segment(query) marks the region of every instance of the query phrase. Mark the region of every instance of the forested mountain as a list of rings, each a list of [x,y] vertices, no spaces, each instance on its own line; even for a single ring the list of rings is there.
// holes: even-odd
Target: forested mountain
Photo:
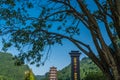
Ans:
[[[80,76],[81,80],[106,80],[104,76],[100,70],[92,61],[92,60],[86,57],[84,58],[80,61]],[[70,80],[71,69],[69,64],[68,66],[63,69],[59,71],[58,72],[58,80]],[[46,73],[46,77],[43,79],[40,80],[48,80],[48,73]]]
[[[14,62],[16,61],[13,60],[13,56],[11,54],[5,53],[1,53],[0,51],[0,80],[24,80],[25,76],[25,71],[29,70],[29,67],[27,65],[15,66]],[[89,58],[86,57],[84,58],[80,61],[80,76],[81,80],[105,80],[105,78],[101,71],[100,70]],[[61,70],[58,71],[58,80],[70,80],[70,76],[71,70],[70,65],[67,66]],[[48,73],[46,73],[45,76],[37,76],[36,79],[39,80],[48,80]]]
[[[27,65],[15,66],[14,62],[16,61],[13,60],[13,56],[11,54],[7,53],[1,53],[0,51],[0,80],[24,80],[25,76],[25,71],[29,70],[29,67]]]

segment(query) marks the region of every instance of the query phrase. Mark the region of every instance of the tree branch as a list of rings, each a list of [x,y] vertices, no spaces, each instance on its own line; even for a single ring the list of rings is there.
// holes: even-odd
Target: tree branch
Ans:
[[[80,41],[69,37],[58,33],[53,32],[49,32],[45,30],[41,29],[39,30],[48,34],[52,34],[58,36],[62,37],[60,38],[65,38],[71,41],[72,40],[73,40],[78,43],[86,47],[87,49],[88,47],[89,46],[84,43]]]
[[[113,0],[108,0],[108,1],[110,8],[111,12],[113,16],[114,27],[115,27],[118,37],[120,38],[120,11],[117,10],[120,10],[120,9],[118,9],[120,5],[120,1],[119,0],[111,1]]]
[[[90,47],[82,42],[72,38],[59,34],[58,33],[50,32],[43,30],[41,31],[48,33],[46,34],[51,34],[55,35],[60,36],[63,38],[65,38],[69,40],[75,44],[82,52],[91,58],[92,58],[95,63],[103,70],[103,68],[101,64],[103,63],[99,61],[99,59],[95,56],[95,52],[94,54]],[[80,45],[81,45],[87,48],[89,51],[86,50],[81,47]]]
[[[102,70],[104,70],[102,65],[104,64],[95,56],[95,52],[94,54],[88,45],[88,48],[90,52],[88,52],[84,49],[76,42],[72,40],[73,43],[85,54],[92,59],[94,63],[98,66],[100,66],[98,67]]]
[[[92,24],[90,25],[94,25],[95,28],[97,28],[97,26],[98,26],[96,21],[92,14],[90,12],[82,2],[81,0],[77,0],[77,1],[79,4],[79,5],[81,8],[84,14],[86,14],[86,16],[88,17],[88,21]],[[92,27],[94,26],[90,26]]]
[[[107,15],[112,18],[113,18],[112,15],[111,15],[108,13],[107,12],[102,6],[99,2],[98,0],[94,0],[94,1],[96,4],[100,12],[104,15],[106,14]],[[102,11],[103,11],[103,12],[102,13]]]

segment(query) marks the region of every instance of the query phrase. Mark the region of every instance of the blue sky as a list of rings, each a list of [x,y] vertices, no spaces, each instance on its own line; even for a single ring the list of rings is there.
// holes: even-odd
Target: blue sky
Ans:
[[[79,49],[70,42],[66,40],[63,41],[64,44],[63,45],[59,45],[57,44],[53,46],[52,47],[51,52],[50,50],[50,55],[44,65],[44,66],[37,67],[34,65],[30,65],[30,67],[33,71],[35,75],[43,75],[47,72],[48,72],[50,67],[53,66],[57,67],[58,70],[60,70],[64,68],[65,67],[70,64],[70,57],[69,52],[72,50],[77,50]],[[91,41],[91,40],[89,32],[83,28],[83,30],[81,30],[81,37],[80,37],[82,41],[83,41],[91,45],[94,43]],[[13,54],[16,54],[17,52],[15,48],[11,48],[7,51]],[[83,58],[85,55],[82,53],[80,57],[81,58]],[[107,36],[105,33],[103,34]],[[0,44],[1,46],[1,42]],[[93,47],[92,49],[94,49]]]
[[[47,60],[44,65],[43,67],[42,65],[39,67],[34,66],[36,65],[29,65],[30,67],[33,71],[35,75],[43,75],[47,72],[48,72],[50,67],[53,66],[57,67],[58,70],[60,70],[67,66],[68,64],[69,66],[71,59],[70,61],[70,57],[69,52],[71,52],[71,50],[78,50],[78,48],[72,44],[72,43],[67,40],[63,40],[63,43],[65,44],[61,45],[57,44],[53,46],[52,46],[51,50],[49,54],[49,56]],[[18,51],[14,48],[13,47],[9,49],[8,52],[13,54],[14,55],[18,53]],[[80,58],[81,58],[86,55],[82,54]],[[1,46],[3,44],[1,43],[0,43]],[[88,38],[83,38],[86,39]],[[44,51],[43,53],[45,53]]]
[[[73,47],[72,43],[69,43],[68,41],[63,41],[68,43],[64,44],[63,46],[59,45],[57,45],[53,46],[49,57],[44,66],[40,66],[40,67],[33,70],[37,73],[34,74],[39,74],[39,72],[42,76],[45,72],[49,71],[49,69],[52,65],[53,66],[57,67],[58,70],[60,70],[66,66],[70,64],[70,59],[69,52],[72,50],[78,50],[74,45]]]
[[[34,66],[36,65],[29,65],[29,66],[33,71],[35,75],[43,75],[47,72],[48,72],[50,67],[53,66],[57,67],[58,70],[60,70],[64,68],[66,66],[70,64],[70,57],[69,52],[71,52],[71,50],[79,50],[75,47],[77,46],[75,46],[70,42],[66,40],[62,41],[66,44],[62,45],[59,45],[57,44],[53,46],[52,46],[51,50],[49,54],[49,56],[47,60],[43,66],[42,65],[39,67]],[[15,55],[19,52],[14,48],[13,47],[11,48],[6,52],[13,53],[11,54]],[[2,43],[0,43],[1,47],[2,45]],[[83,57],[83,54],[80,56]],[[29,64],[28,62],[27,64]]]
[[[53,46],[52,47],[48,58],[43,67],[42,65],[39,67],[34,66],[36,65],[29,65],[30,67],[33,71],[35,75],[43,75],[47,72],[48,72],[50,67],[53,66],[57,67],[58,70],[60,70],[67,66],[68,64],[69,66],[71,59],[70,61],[70,57],[69,52],[71,52],[71,50],[79,50],[75,45],[67,40],[63,40],[63,45],[56,44]],[[95,47],[94,49],[93,44],[90,33],[89,32],[82,24],[81,27],[82,25],[80,32],[81,35],[79,37],[80,40],[90,45],[95,52]],[[104,33],[102,33],[104,36],[105,38],[106,36],[105,40],[109,45],[109,40],[106,33],[105,34],[105,30],[104,26],[100,25],[102,26],[102,30],[100,30]],[[18,51],[14,48],[13,47],[9,49],[8,52],[12,53],[13,55],[18,53]],[[80,57],[80,59],[84,57],[85,55],[82,53]],[[45,53],[45,52],[46,51],[42,52]],[[1,46],[1,42],[0,44]]]
[[[34,65],[29,65],[30,67],[33,71],[35,75],[43,75],[47,72],[48,72],[50,67],[53,66],[57,67],[58,70],[60,70],[67,66],[68,64],[69,66],[71,59],[70,61],[70,57],[69,52],[71,52],[71,50],[79,50],[76,46],[72,45],[74,44],[72,43],[67,40],[63,40],[63,45],[56,44],[53,46],[52,47],[48,58],[44,65],[44,66],[37,67]],[[91,45],[90,35],[88,30],[84,27],[83,26],[82,24],[81,27],[80,34],[81,34],[79,38],[82,40],[80,41],[83,41],[89,44],[90,43]],[[13,48],[9,48],[8,52],[13,54],[14,55],[18,53],[18,52],[15,48],[11,47]],[[81,54],[80,58],[84,57],[86,55],[82,54]],[[0,42],[1,47],[0,48],[2,47],[2,43],[0,39],[1,44]],[[45,52],[46,51],[42,52],[45,53]]]
[[[57,44],[53,46],[52,47],[48,58],[44,65],[44,66],[37,67],[34,65],[29,65],[30,67],[33,71],[35,75],[43,75],[47,72],[48,72],[50,67],[53,66],[57,67],[58,70],[60,70],[67,66],[68,64],[69,66],[71,59],[70,61],[70,57],[69,52],[71,52],[71,50],[79,50],[76,46],[67,40],[63,40],[63,43],[65,44],[61,45]],[[90,33],[89,32],[82,24],[81,27],[80,33],[81,35],[79,37],[80,40],[83,41],[91,46],[94,51],[96,49],[94,48]],[[104,37],[105,35],[105,40],[109,45],[109,39],[107,38],[107,34],[105,32],[105,28],[101,25],[102,27],[101,32],[102,30]],[[7,51],[9,52],[13,54],[13,55],[17,53],[18,53],[16,49],[15,48],[11,48]],[[80,59],[84,57],[85,55],[82,53],[80,57]],[[0,44],[1,46],[1,42]],[[43,53],[45,53],[44,51]]]
[[[69,52],[71,52],[71,50],[79,50],[77,47],[67,40],[63,40],[63,45],[54,44],[56,45],[52,46],[52,50],[51,48],[50,54],[47,60],[44,65],[44,66],[37,67],[34,65],[30,65],[30,67],[33,71],[35,74],[36,75],[43,75],[47,72],[48,72],[50,67],[53,66],[57,67],[58,70],[60,70],[66,66],[69,65],[71,60],[70,61],[70,57]],[[80,40],[87,44],[89,44],[96,53],[94,46],[93,45],[93,44],[90,33],[84,26],[85,25],[80,24],[80,36],[78,37],[79,39]],[[103,34],[105,38],[104,39],[108,45],[109,44],[110,44],[109,38],[108,38],[106,33],[105,30],[105,29],[102,23],[100,24],[101,28],[102,36]],[[16,49],[15,48],[11,48],[7,51],[13,54],[17,54],[18,53]],[[33,10],[35,11],[30,11],[30,13],[34,16],[39,16],[35,13],[39,13],[39,11],[37,10]],[[91,5],[94,3],[90,2],[89,1],[90,5],[89,7],[93,9],[91,10],[94,10],[95,5]],[[85,56],[83,53],[82,53],[80,57],[80,59]],[[2,46],[2,45],[0,42],[0,46]],[[55,27],[57,24],[54,24]],[[44,50],[43,54],[45,52]],[[0,41],[1,42],[1,39]]]

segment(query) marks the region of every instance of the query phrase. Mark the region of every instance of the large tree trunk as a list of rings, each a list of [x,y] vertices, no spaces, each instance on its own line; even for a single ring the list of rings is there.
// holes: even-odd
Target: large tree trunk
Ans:
[[[116,56],[114,59],[116,60],[116,65],[114,65],[112,66],[113,72],[113,73],[115,80],[120,80],[120,64],[119,66],[120,60],[119,62],[120,58],[119,60]]]
[[[112,77],[109,73],[105,72],[102,72],[105,74],[106,80],[114,80],[113,75]]]
[[[120,80],[120,75],[116,66],[113,67],[113,72],[114,80]]]
[[[116,30],[119,37],[120,39],[120,0],[115,0],[115,12],[116,12],[114,16],[115,16],[116,22]]]
[[[108,0],[108,1],[112,15],[112,17],[114,25],[115,28],[118,36],[120,39],[120,0]]]

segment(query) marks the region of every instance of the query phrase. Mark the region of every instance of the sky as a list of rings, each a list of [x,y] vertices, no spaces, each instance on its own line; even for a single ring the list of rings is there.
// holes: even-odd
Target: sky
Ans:
[[[43,66],[42,65],[39,67],[34,66],[36,65],[29,65],[30,69],[31,68],[35,75],[43,75],[47,72],[49,71],[50,67],[54,66],[57,67],[57,70],[61,70],[62,69],[68,65],[69,65],[71,60],[69,59],[71,59],[69,54],[71,51],[72,50],[76,50],[74,51],[78,50],[79,52],[79,49],[73,44],[67,40],[63,40],[63,45],[56,44],[53,46],[52,46],[49,56],[47,60]],[[90,33],[85,26],[81,24],[80,27],[80,36],[78,37],[79,39],[80,40],[87,44],[89,44],[96,53],[95,46],[94,48],[93,43]],[[110,43],[109,38],[107,36],[107,32],[106,34],[105,29],[103,25],[104,24],[99,24],[103,27],[101,27],[102,34],[103,36],[104,34],[105,40],[109,45]],[[13,55],[18,53],[16,49],[14,48],[10,48],[8,51],[8,52],[13,54]],[[39,12],[38,10],[34,10],[34,11],[30,11],[33,16],[36,16],[35,11],[36,11],[39,13]],[[80,60],[81,59],[86,56],[82,53],[80,56]],[[94,10],[95,5],[94,7],[94,5],[90,5],[90,7]],[[0,39],[0,43],[1,47],[0,48],[2,47],[2,44]],[[56,24],[58,23],[54,24],[54,26],[58,25]]]
[[[34,74],[39,74],[40,72],[40,75],[43,75],[44,73],[49,71],[50,67],[54,66],[57,67],[57,70],[61,70],[62,69],[68,65],[69,65],[71,60],[70,61],[70,57],[69,52],[71,52],[71,50],[78,50],[75,46],[71,45],[73,44],[66,41],[67,43],[62,46],[58,45],[53,46],[53,47],[51,51],[50,55],[48,59],[45,63],[44,66],[40,66],[40,68],[38,68],[34,69],[36,73]]]
[[[56,44],[53,46],[52,46],[49,56],[47,60],[43,66],[42,65],[39,67],[34,66],[36,65],[29,65],[30,69],[31,68],[35,75],[43,75],[47,72],[49,72],[50,67],[54,66],[57,67],[57,70],[61,70],[62,69],[70,64],[71,60],[69,53],[72,51],[70,50],[76,50],[74,51],[78,50],[79,52],[79,49],[73,44],[67,40],[63,40],[63,45]],[[91,46],[93,50],[95,49],[93,45],[93,44],[90,33],[89,32],[83,25],[80,26],[82,26],[80,31],[81,33],[80,37],[79,37],[81,41],[83,41]],[[10,48],[8,51],[8,52],[13,54],[13,55],[17,53],[18,53],[16,49],[14,48]],[[106,38],[105,38],[107,42],[108,44],[109,42],[107,36],[107,34],[103,31],[105,31],[104,27],[102,28],[103,34]],[[84,56],[85,58],[85,54],[83,52],[80,56],[80,58],[81,60]],[[2,45],[1,42],[0,45]]]
[[[29,65],[29,63],[27,63],[34,73],[36,75],[43,75],[47,72],[49,72],[50,67],[54,66],[57,67],[57,70],[61,70],[62,69],[70,64],[71,60],[69,53],[72,51],[70,50],[76,50],[74,51],[78,50],[79,52],[79,49],[70,42],[67,40],[63,40],[64,45],[63,43],[63,45],[56,44],[53,46],[52,47],[50,51],[49,56],[47,60],[43,66],[42,65],[39,67],[34,66],[36,65]],[[12,47],[13,48],[11,48],[6,52],[12,53],[14,55],[18,53],[18,51],[16,49]],[[86,55],[82,54],[80,55],[80,59],[84,57]],[[84,38],[84,40],[88,39],[87,35],[86,33],[86,38]],[[1,43],[0,43],[1,46],[3,44]],[[83,32],[85,31],[83,30],[82,30]]]

